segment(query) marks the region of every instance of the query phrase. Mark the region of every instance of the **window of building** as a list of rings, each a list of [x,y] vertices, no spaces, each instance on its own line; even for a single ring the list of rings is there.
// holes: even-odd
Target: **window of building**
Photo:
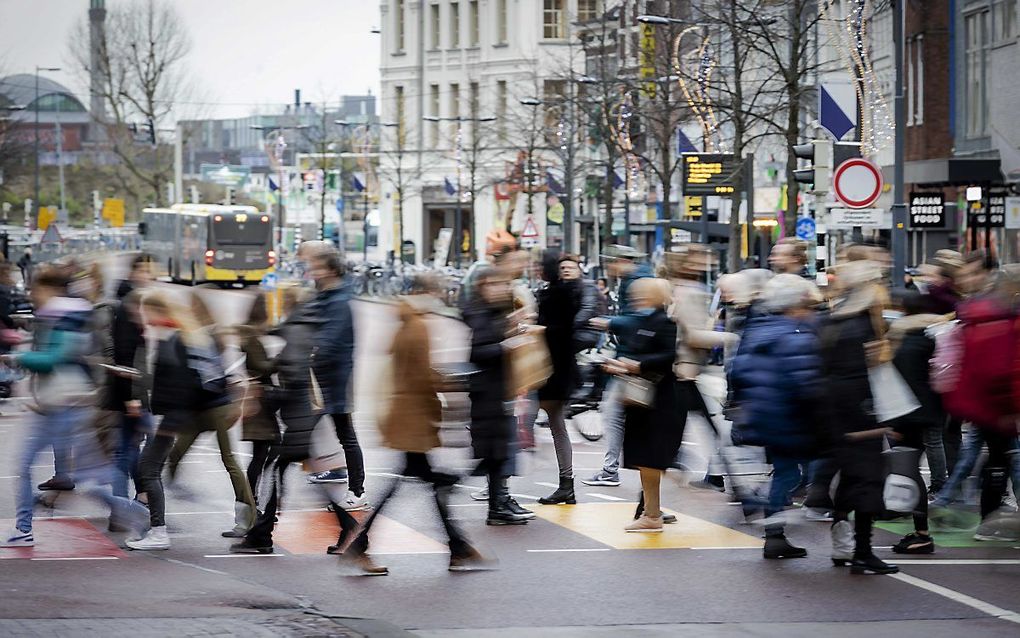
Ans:
[[[456,2],[450,4],[450,48],[460,48],[460,4]]]
[[[988,108],[986,76],[988,52],[988,11],[981,11],[964,16],[965,53],[964,64],[965,79],[964,100],[965,134],[970,138],[986,136]]]
[[[433,117],[439,117],[440,97],[439,84],[431,84],[429,90],[429,115]],[[431,122],[430,127],[429,135],[430,141],[431,148],[437,148],[439,144],[439,122]]]
[[[507,82],[504,80],[497,81],[496,102],[496,107],[497,127],[501,136],[505,136],[506,130],[506,124],[508,101],[508,93]]]
[[[1014,40],[1017,34],[1017,13],[1016,0],[994,0],[992,5],[994,30],[996,43]]]
[[[508,0],[496,0],[496,44],[508,44]]]
[[[437,3],[430,5],[430,39],[429,41],[431,49],[438,49],[440,46],[440,33],[441,29],[440,12],[440,7]]]
[[[923,35],[918,35],[907,42],[906,56],[907,60],[906,79],[907,103],[907,125],[923,125],[924,97],[924,45]]]
[[[469,21],[468,46],[473,47],[478,47],[480,40],[479,17],[479,5],[478,0],[471,0],[469,3]]]
[[[577,20],[580,22],[585,22],[597,20],[602,13],[603,5],[603,0],[578,0],[577,5]]]
[[[405,48],[405,0],[395,0],[394,8],[395,32],[395,41],[394,45],[396,53],[403,53]]]
[[[546,39],[561,39],[565,38],[565,13],[564,6],[565,0],[543,0],[543,37]]]
[[[405,95],[403,86],[395,86],[395,111],[397,127],[398,143],[402,146],[405,139],[406,132],[405,128],[406,126]]]
[[[450,84],[449,107],[448,117],[453,118],[461,118],[460,105],[460,85],[456,83]],[[454,139],[458,130],[459,122],[452,122],[450,128],[450,138]]]

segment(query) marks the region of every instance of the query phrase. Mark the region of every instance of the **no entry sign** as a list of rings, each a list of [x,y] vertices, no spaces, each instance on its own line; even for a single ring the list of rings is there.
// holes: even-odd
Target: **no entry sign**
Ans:
[[[881,172],[875,164],[863,158],[850,158],[838,166],[833,176],[833,182],[834,192],[838,200],[850,208],[867,208],[873,205],[881,194],[883,183]]]

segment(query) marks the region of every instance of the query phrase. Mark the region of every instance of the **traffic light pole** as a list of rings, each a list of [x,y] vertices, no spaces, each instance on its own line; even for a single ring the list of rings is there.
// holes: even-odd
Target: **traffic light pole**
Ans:
[[[906,212],[904,175],[906,116],[904,97],[904,70],[905,18],[906,0],[894,0],[893,11],[895,77],[894,110],[895,128],[893,204],[892,209],[891,249],[893,261],[892,285],[898,289],[905,287],[904,274],[907,265],[906,260],[907,245],[906,236]]]

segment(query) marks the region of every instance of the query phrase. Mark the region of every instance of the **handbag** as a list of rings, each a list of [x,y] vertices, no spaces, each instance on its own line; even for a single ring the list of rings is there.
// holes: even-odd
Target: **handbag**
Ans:
[[[542,386],[551,377],[553,370],[550,355],[542,332],[518,335],[507,340],[505,346],[508,352],[510,379],[509,397],[516,397]]]
[[[883,498],[886,509],[899,514],[909,514],[914,512],[921,499],[927,497],[922,495],[921,488],[914,477],[918,471],[918,465],[922,451],[918,449],[903,447],[893,447],[883,452],[886,474],[883,491]]]
[[[869,312],[875,334],[881,344],[875,357],[876,363],[868,368],[868,375],[872,398],[872,409],[877,422],[883,423],[911,413],[921,407],[910,388],[892,362],[892,350],[888,340],[884,338],[885,331],[881,324],[882,318],[880,309],[877,305]]]
[[[624,405],[644,408],[649,409],[653,406],[655,399],[655,383],[648,379],[634,375],[621,375],[617,377],[620,384],[621,399]]]

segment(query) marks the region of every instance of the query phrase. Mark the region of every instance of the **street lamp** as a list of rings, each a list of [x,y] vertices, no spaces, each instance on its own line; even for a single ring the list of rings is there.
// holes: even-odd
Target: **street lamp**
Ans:
[[[566,117],[566,131],[563,131],[564,116],[560,114],[560,131],[559,150],[563,153],[564,169],[564,187],[566,197],[563,203],[564,210],[563,229],[563,244],[565,252],[573,252],[573,198],[574,144],[573,98],[572,94],[566,98],[566,105],[569,111]],[[533,97],[519,99],[520,104],[533,108],[533,127],[535,122],[537,107],[545,103],[541,100]],[[579,82],[584,83],[591,83],[595,82],[594,78],[583,77]],[[531,191],[529,187],[529,214],[531,206]],[[530,170],[533,163],[529,153],[528,161]]]
[[[462,144],[463,122],[477,123],[494,121],[498,118],[493,116],[477,117],[464,117],[460,116],[452,117],[423,116],[422,120],[436,123],[441,122],[457,122],[455,141],[455,151],[457,194],[455,213],[455,223],[454,234],[456,249],[454,253],[454,264],[458,269],[461,265],[462,251],[462,236],[463,232],[462,215]],[[472,212],[474,209],[474,199],[472,199]]]
[[[35,115],[34,148],[35,152],[34,173],[34,191],[36,216],[38,220],[40,189],[40,168],[39,161],[40,145],[39,128],[40,124],[39,119],[39,77],[40,72],[59,72],[61,69],[57,67],[41,67],[37,65],[35,68],[35,95],[33,104]],[[29,221],[26,217],[26,226],[29,226]]]
[[[364,209],[363,222],[363,260],[367,262],[369,231],[369,201],[368,180],[366,175],[363,192],[363,205]],[[364,128],[367,132],[370,127],[375,126],[386,128],[400,127],[399,123],[393,122],[373,122],[355,123],[338,118],[334,123],[344,128],[345,132],[349,126],[359,126]],[[341,151],[340,164],[340,198],[343,199],[344,178],[343,173],[343,155]],[[398,234],[402,243],[403,224],[402,211],[401,207]],[[323,212],[322,225],[324,230],[325,220]],[[340,223],[344,222],[341,214]]]

